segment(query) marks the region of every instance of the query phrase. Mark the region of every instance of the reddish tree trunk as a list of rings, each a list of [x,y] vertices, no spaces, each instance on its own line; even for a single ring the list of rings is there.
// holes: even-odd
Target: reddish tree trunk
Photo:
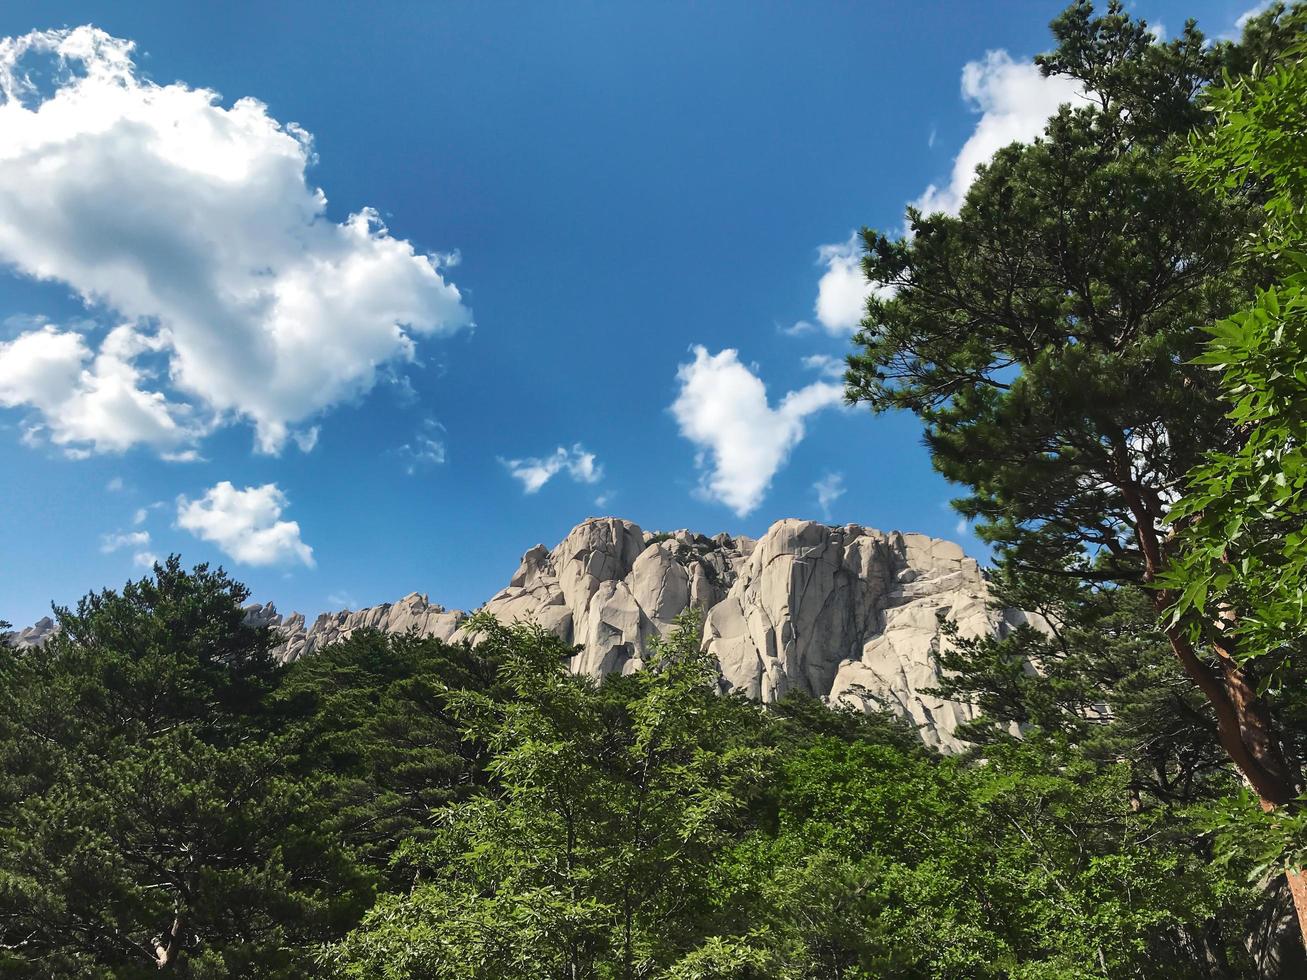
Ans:
[[[1251,786],[1267,812],[1289,805],[1298,797],[1296,781],[1274,730],[1270,709],[1245,670],[1238,663],[1226,632],[1219,633],[1212,645],[1218,661],[1215,667],[1200,658],[1183,630],[1172,625],[1165,630],[1173,653],[1215,710],[1220,743]],[[1164,567],[1163,545],[1157,527],[1162,511],[1155,494],[1132,479],[1124,442],[1114,447],[1118,485],[1134,520],[1136,539],[1144,559],[1144,581],[1152,583]],[[1307,882],[1300,869],[1286,869],[1286,876],[1296,910],[1302,941],[1307,948]],[[1176,597],[1167,589],[1153,591],[1154,606],[1161,615],[1172,605]]]

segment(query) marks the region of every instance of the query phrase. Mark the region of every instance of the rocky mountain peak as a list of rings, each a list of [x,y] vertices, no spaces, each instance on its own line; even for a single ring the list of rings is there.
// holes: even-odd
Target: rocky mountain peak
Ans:
[[[507,585],[480,607],[503,621],[532,620],[578,648],[572,669],[595,676],[639,670],[654,638],[666,634],[686,608],[699,609],[703,617],[703,645],[720,663],[722,687],[769,703],[796,689],[844,706],[887,708],[917,725],[925,742],[949,750],[957,749],[956,726],[976,715],[973,706],[941,700],[928,692],[939,682],[938,655],[948,640],[941,625],[954,620],[962,638],[998,634],[1028,619],[1024,612],[992,609],[987,581],[978,564],[953,542],[852,524],[836,527],[794,518],[776,522],[760,540],[721,534],[710,537],[687,530],[651,533],[629,521],[607,517],[583,520],[552,550],[541,544],[526,551]],[[276,628],[284,639],[276,653],[284,662],[307,656],[364,628],[458,641],[469,638],[466,613],[431,603],[427,594],[414,592],[392,603],[319,615],[310,626],[299,612],[284,618],[271,603],[247,607],[249,621]],[[40,642],[55,626],[47,619],[12,637],[25,646]]]

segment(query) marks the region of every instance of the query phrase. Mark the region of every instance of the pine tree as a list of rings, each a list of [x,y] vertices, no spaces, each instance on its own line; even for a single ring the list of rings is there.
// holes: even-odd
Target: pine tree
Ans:
[[[1192,467],[1235,437],[1210,373],[1194,362],[1206,337],[1200,328],[1232,314],[1272,272],[1264,262],[1240,261],[1240,243],[1263,223],[1256,196],[1215,197],[1185,181],[1175,164],[1192,130],[1209,126],[1200,93],[1226,70],[1248,68],[1258,56],[1283,50],[1294,29],[1279,5],[1249,25],[1244,44],[1207,44],[1192,22],[1173,40],[1161,44],[1115,0],[1100,17],[1082,0],[1052,22],[1058,48],[1036,60],[1044,72],[1074,78],[1085,87],[1085,103],[1063,107],[1033,144],[1007,147],[979,172],[958,215],[909,213],[912,238],[895,240],[866,231],[864,266],[868,279],[887,287],[871,298],[847,377],[849,398],[879,410],[908,409],[921,417],[936,468],[969,490],[958,509],[976,519],[1012,573],[1149,588],[1156,614],[1167,610],[1176,598],[1161,580],[1174,552],[1165,518]],[[1213,712],[1219,743],[1267,807],[1282,807],[1298,796],[1297,760],[1289,757],[1257,674],[1231,649],[1196,644],[1188,631],[1173,623],[1165,629],[1167,646]]]

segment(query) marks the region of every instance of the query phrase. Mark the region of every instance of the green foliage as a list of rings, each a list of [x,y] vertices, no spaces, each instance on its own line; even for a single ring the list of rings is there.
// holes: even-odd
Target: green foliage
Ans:
[[[288,776],[294,738],[262,731],[260,705],[277,680],[267,631],[243,623],[244,587],[203,566],[188,574],[174,556],[149,578],[84,598],[75,611],[58,610],[61,631],[40,649],[5,656],[0,673],[0,746],[4,776],[0,791],[0,913],[10,974],[146,976],[185,957],[184,973],[194,976],[296,975],[294,941],[331,935],[331,924],[369,895],[337,843],[320,831],[325,803]]]
[[[164,970],[190,977],[302,976],[311,970],[311,949],[355,924],[387,879],[387,860],[399,843],[426,833],[440,804],[466,794],[477,771],[477,747],[461,742],[456,725],[439,711],[437,694],[460,684],[483,687],[495,671],[475,652],[429,640],[361,634],[312,659],[282,670],[269,656],[269,632],[244,623],[245,587],[203,566],[186,573],[175,556],[143,580],[87,597],[73,610],[58,610],[60,630],[42,648],[0,652],[0,973],[7,976],[149,976]]]
[[[1055,572],[1070,566],[1091,580],[1139,580],[1143,564],[1131,531],[1142,521],[1160,522],[1166,496],[1226,427],[1209,373],[1189,364],[1203,341],[1195,327],[1233,312],[1251,290],[1250,272],[1234,267],[1238,241],[1257,227],[1257,210],[1246,202],[1220,200],[1189,186],[1171,166],[1200,113],[1192,101],[1196,89],[1219,74],[1228,45],[1207,46],[1192,23],[1173,41],[1161,45],[1115,3],[1098,19],[1088,3],[1078,3],[1052,24],[1060,46],[1039,60],[1044,71],[1068,76],[1091,88],[1087,102],[1064,107],[1035,143],[1006,147],[980,169],[958,215],[908,213],[913,237],[895,240],[866,230],[864,268],[868,279],[894,288],[872,296],[847,377],[849,398],[881,410],[905,407],[921,416],[934,463],[945,476],[970,490],[956,505],[969,518],[980,518],[979,533],[1024,567]]]
[[[773,907],[770,892],[797,872],[822,868],[822,888],[838,893],[821,906],[842,912],[817,921],[782,905],[793,921],[775,923],[774,930],[816,925],[803,939],[810,960],[804,976],[998,977],[1131,975],[1152,961],[1152,976],[1201,976],[1199,966],[1170,933],[1247,898],[1199,860],[1174,847],[1172,816],[1130,809],[1122,792],[1123,768],[1103,774],[1041,745],[1000,750],[981,768],[950,761],[907,759],[883,746],[822,740],[788,764],[781,833],[771,842],[754,841],[744,850],[755,858],[736,871],[738,887],[761,892],[759,907]],[[873,927],[847,928],[861,919]]]
[[[1267,870],[1307,857],[1304,808],[1259,809],[1224,759],[1214,705],[1188,678],[1264,681],[1265,692],[1232,686],[1289,759],[1301,758],[1307,723],[1302,596],[1307,588],[1307,256],[1303,241],[1307,108],[1300,15],[1275,6],[1250,22],[1241,43],[1208,45],[1192,25],[1163,45],[1115,2],[1101,16],[1079,1],[1053,22],[1058,46],[1038,64],[1086,84],[1089,100],[1060,112],[1035,144],[1005,148],[981,171],[958,216],[910,214],[911,240],[865,233],[867,274],[894,291],[872,300],[848,377],[850,398],[919,413],[938,469],[969,489],[959,506],[998,547],[997,599],[1043,617],[993,638],[945,642],[940,694],[979,705],[972,754],[942,759],[895,718],[833,709],[799,693],[765,707],[722,695],[694,619],[683,620],[637,674],[598,682],[569,672],[572,650],[538,627],[475,619],[476,646],[366,632],[288,667],[273,662],[270,633],[245,623],[246,590],[223,573],[170,560],[146,578],[58,611],[60,632],[38,650],[0,649],[0,975],[19,977],[352,977],[436,980],[869,980],[875,978],[1233,977],[1251,975],[1266,950],[1248,935],[1276,901],[1266,896]],[[1207,646],[1187,676],[1171,658],[1151,578],[1173,555],[1174,620]],[[1225,77],[1206,113],[1199,92]]]
[[[1239,436],[1230,447],[1210,454],[1192,473],[1183,498],[1170,516],[1182,536],[1183,550],[1169,581],[1179,594],[1171,613],[1198,635],[1214,632],[1238,637],[1230,645],[1241,660],[1261,662],[1268,673],[1287,668],[1307,637],[1307,530],[1307,245],[1307,180],[1301,164],[1307,152],[1307,44],[1298,43],[1262,77],[1238,80],[1212,92],[1211,101],[1220,125],[1185,158],[1194,183],[1234,199],[1255,195],[1263,199],[1267,218],[1251,253],[1275,264],[1279,281],[1260,291],[1252,305],[1211,327],[1208,347],[1193,360],[1219,375],[1230,421]],[[1294,20],[1301,30],[1306,20],[1301,14]]]
[[[1196,829],[1180,811],[1139,805],[1127,790],[1129,768],[1085,762],[1045,741],[994,747],[985,765],[942,759],[901,740],[902,730],[834,712],[821,716],[802,700],[770,712],[713,693],[714,668],[698,650],[692,623],[673,635],[644,673],[601,686],[565,672],[566,649],[538,629],[479,622],[501,665],[504,701],[467,691],[448,699],[468,738],[488,745],[489,793],[443,809],[435,836],[401,850],[396,860],[411,876],[405,889],[381,898],[356,931],[324,954],[323,966],[343,976],[409,978],[774,978],[1204,976],[1207,958],[1241,970],[1240,928],[1257,901],[1244,866],[1217,867],[1185,845]]]
[[[6,653],[0,685],[4,778],[0,805],[0,972],[7,976],[145,977],[162,971],[189,977],[598,978],[769,978],[1206,976],[1211,962],[1235,976],[1244,967],[1241,931],[1259,904],[1248,859],[1216,864],[1190,845],[1198,829],[1186,811],[1144,802],[1130,792],[1130,766],[1078,756],[1050,737],[990,744],[985,762],[935,756],[900,722],[828,708],[796,694],[769,708],[717,693],[716,665],[699,650],[697,622],[684,620],[637,674],[597,683],[567,670],[572,650],[534,626],[475,620],[477,648],[367,632],[283,669],[268,657],[269,634],[243,622],[244,589],[220,572],[183,572],[175,558],[148,578],[61,612],[61,633],[43,649]]]
[[[912,236],[895,240],[866,230],[864,268],[868,278],[889,288],[874,291],[846,375],[848,397],[878,410],[907,409],[921,417],[936,469],[966,490],[955,504],[997,548],[1001,590],[1023,608],[1040,595],[1050,630],[1022,628],[998,639],[959,643],[944,655],[944,693],[978,702],[987,716],[969,732],[990,755],[1017,735],[1038,736],[1102,767],[1120,759],[1128,768],[1127,789],[1144,809],[1160,802],[1164,809],[1224,799],[1233,781],[1231,758],[1271,807],[1294,798],[1303,698],[1288,685],[1269,692],[1254,630],[1263,615],[1283,626],[1303,592],[1291,577],[1283,594],[1270,588],[1303,523],[1262,536],[1267,574],[1252,587],[1266,589],[1237,619],[1214,624],[1208,596],[1235,581],[1224,557],[1240,525],[1222,518],[1233,483],[1211,481],[1203,500],[1180,513],[1213,525],[1207,552],[1188,551],[1196,573],[1183,582],[1180,610],[1194,625],[1189,635],[1155,618],[1172,600],[1165,575],[1177,548],[1167,515],[1191,473],[1246,444],[1256,396],[1228,412],[1202,326],[1232,317],[1279,274],[1282,258],[1272,249],[1246,249],[1294,207],[1276,208],[1284,187],[1252,166],[1242,150],[1213,163],[1206,174],[1234,191],[1217,195],[1179,170],[1192,134],[1213,132],[1203,92],[1220,78],[1248,88],[1300,40],[1301,19],[1278,4],[1250,21],[1240,42],[1208,45],[1193,25],[1163,44],[1114,1],[1100,14],[1081,0],[1052,23],[1058,47],[1037,60],[1042,70],[1083,83],[1086,97],[1053,116],[1040,139],[1001,150],[979,170],[958,215],[908,213]],[[1254,437],[1245,497],[1256,494],[1259,507],[1293,497],[1295,472]],[[1287,167],[1301,178],[1301,125],[1292,123],[1275,144]],[[1296,370],[1298,352],[1282,345],[1253,368],[1269,377]],[[1278,110],[1302,116],[1303,94],[1277,81]],[[1182,847],[1193,857],[1211,845],[1191,820]],[[1266,303],[1286,307],[1276,287],[1264,293]],[[1284,677],[1307,669],[1283,658]],[[1302,419],[1302,405],[1274,406]],[[1240,343],[1227,323],[1222,343]],[[1235,632],[1240,651],[1221,644]],[[1250,119],[1243,104],[1228,114]]]
[[[475,626],[502,659],[501,680],[512,695],[503,701],[470,690],[449,696],[450,711],[464,723],[466,735],[488,745],[495,792],[446,809],[432,841],[403,850],[401,860],[415,872],[412,891],[382,903],[336,955],[347,975],[456,977],[645,976],[652,965],[673,961],[694,940],[696,915],[710,900],[708,872],[732,825],[740,819],[767,757],[767,749],[732,745],[742,709],[714,694],[715,669],[697,646],[697,623],[685,621],[616,699],[566,669],[567,649],[535,627],[480,621]]]
[[[410,636],[387,636],[375,631],[364,631],[290,666],[268,705],[274,728],[295,733],[299,746],[298,779],[329,803],[331,825],[371,868],[384,869],[391,853],[402,841],[429,834],[440,806],[466,797],[481,778],[479,759],[484,747],[463,741],[456,721],[445,708],[449,689],[493,690],[496,666],[483,652]]]
[[[1266,219],[1258,235],[1247,242],[1248,260],[1270,263],[1279,280],[1259,291],[1251,305],[1211,327],[1207,348],[1193,360],[1218,377],[1235,437],[1192,470],[1183,496],[1169,515],[1181,547],[1163,582],[1173,590],[1172,621],[1255,673],[1264,687],[1287,694],[1301,691],[1307,626],[1304,599],[1307,591],[1307,323],[1307,180],[1301,163],[1307,154],[1307,48],[1307,12],[1299,11],[1285,19],[1299,40],[1249,77],[1232,79],[1209,95],[1218,126],[1198,140],[1184,162],[1192,183],[1226,200],[1262,200]],[[1292,806],[1272,811],[1221,803],[1212,807],[1211,820],[1224,854],[1250,854],[1261,871],[1276,863],[1294,874],[1307,860],[1307,821],[1301,796]]]

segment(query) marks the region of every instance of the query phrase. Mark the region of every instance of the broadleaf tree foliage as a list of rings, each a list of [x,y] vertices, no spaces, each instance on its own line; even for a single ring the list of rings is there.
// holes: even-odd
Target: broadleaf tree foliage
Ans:
[[[1276,271],[1275,281],[1258,290],[1253,303],[1210,327],[1207,348],[1193,361],[1218,377],[1233,435],[1227,444],[1213,448],[1193,471],[1170,517],[1177,534],[1178,554],[1164,581],[1173,600],[1171,624],[1256,676],[1272,692],[1301,687],[1307,629],[1307,218],[1307,64],[1307,11],[1297,10],[1289,20],[1298,37],[1285,52],[1212,91],[1210,101],[1218,124],[1194,143],[1184,162],[1192,184],[1225,201],[1260,201],[1266,217],[1257,237],[1247,240],[1247,263],[1264,262]],[[1262,819],[1247,820],[1255,811],[1244,807],[1244,823],[1260,824],[1263,857],[1283,863],[1299,902],[1299,921],[1307,934],[1307,884],[1300,870],[1307,861],[1307,808],[1300,797],[1286,810],[1268,808]]]
[[[1220,864],[1191,845],[1203,830],[1187,813],[1133,806],[1130,767],[1039,738],[990,745],[984,762],[937,756],[893,717],[837,710],[796,694],[770,707],[718,693],[716,666],[700,650],[692,619],[667,638],[645,672],[598,682],[569,672],[570,649],[533,626],[478,620],[476,645],[365,632],[286,667],[270,660],[268,634],[243,622],[244,589],[219,570],[184,571],[174,557],[148,577],[60,612],[61,632],[43,648],[2,652],[0,746],[0,975],[18,977],[232,977],[559,978],[728,978],[1244,976],[1275,947],[1273,936],[1254,941],[1263,900],[1240,853]]]
[[[462,643],[364,631],[294,664],[276,662],[277,636],[246,621],[247,590],[224,572],[170,558],[143,578],[56,611],[59,629],[42,647],[0,649],[0,977],[383,978],[402,980],[785,980],[1301,977],[1307,962],[1285,915],[1307,851],[1307,810],[1299,796],[1307,719],[1304,590],[1307,585],[1307,328],[1303,160],[1307,151],[1303,13],[1277,4],[1248,22],[1240,41],[1208,44],[1193,24],[1164,44],[1119,4],[1075,3],[1052,24],[1057,46],[1039,65],[1081,81],[1085,95],[1051,119],[1041,140],[1004,149],[981,170],[958,215],[910,213],[910,239],[865,233],[867,275],[878,283],[847,376],[850,399],[920,414],[937,467],[967,491],[959,505],[996,547],[995,600],[1037,615],[1003,636],[943,644],[941,694],[977,704],[982,717],[959,732],[974,749],[944,758],[892,714],[845,711],[796,693],[770,706],[725,694],[692,615],[664,637],[641,673],[597,680],[572,673],[573,649],[533,625],[476,618]]]
[[[913,236],[896,240],[864,231],[866,276],[885,287],[872,296],[847,372],[847,397],[879,410],[908,409],[921,417],[936,468],[969,491],[957,504],[994,546],[1012,577],[1066,578],[1090,589],[1146,586],[1158,615],[1177,599],[1164,576],[1176,553],[1167,515],[1194,467],[1239,436],[1220,399],[1218,379],[1197,361],[1207,337],[1203,328],[1236,312],[1274,273],[1273,264],[1244,254],[1241,244],[1265,222],[1260,194],[1214,195],[1186,180],[1177,163],[1193,132],[1213,125],[1202,100],[1212,83],[1233,72],[1257,72],[1266,58],[1279,58],[1301,28],[1280,4],[1250,23],[1243,43],[1208,44],[1192,22],[1173,40],[1161,42],[1115,0],[1100,14],[1081,0],[1052,22],[1057,48],[1037,60],[1042,71],[1080,81],[1085,95],[1050,119],[1041,139],[1001,150],[978,174],[957,216],[908,212]],[[1162,630],[1171,653],[1206,701],[1220,744],[1266,808],[1287,806],[1298,797],[1300,773],[1257,669],[1224,642],[1201,642],[1173,621]]]

